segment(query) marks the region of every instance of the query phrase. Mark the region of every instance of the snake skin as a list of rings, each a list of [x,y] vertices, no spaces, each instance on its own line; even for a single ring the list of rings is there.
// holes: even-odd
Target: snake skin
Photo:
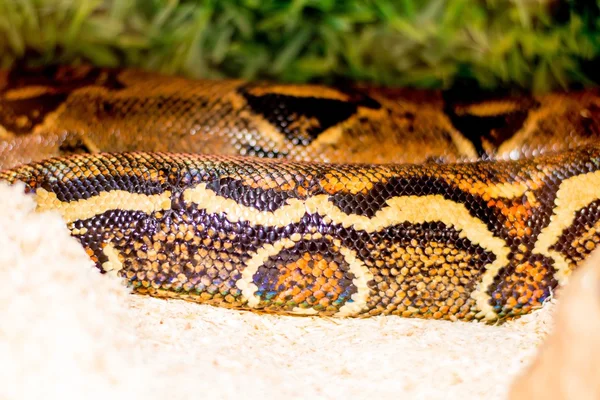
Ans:
[[[0,75],[0,153],[0,181],[25,183],[27,192],[34,193],[40,210],[59,210],[70,230],[102,271],[125,278],[136,292],[262,312],[332,316],[368,316],[384,314],[441,319],[500,321],[538,309],[600,242],[600,148],[596,145],[600,133],[599,96],[595,90],[543,95],[461,99],[453,94],[407,90],[286,85],[232,81],[193,81],[130,70],[61,67],[34,71],[11,71]]]

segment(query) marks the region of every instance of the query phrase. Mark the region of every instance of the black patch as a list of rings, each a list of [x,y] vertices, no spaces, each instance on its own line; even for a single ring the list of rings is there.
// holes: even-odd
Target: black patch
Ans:
[[[462,93],[458,89],[444,93],[445,106],[444,111],[449,118],[454,127],[472,142],[480,157],[492,156],[500,145],[511,138],[521,129],[531,110],[538,108],[540,104],[533,98],[522,95],[514,95],[499,93],[492,94],[482,91],[466,90]],[[483,116],[475,115],[460,111],[461,108],[467,108],[471,105],[490,103],[495,101],[512,102],[520,104],[514,110],[497,115]]]
[[[42,122],[48,114],[56,110],[68,97],[68,93],[46,93],[33,98],[10,100],[0,99],[0,126],[2,126],[8,131],[17,135],[22,135],[30,133],[34,127]]]
[[[594,249],[587,249],[584,242],[577,246],[573,246],[572,242],[578,239],[598,222],[600,218],[600,200],[596,200],[575,213],[575,217],[572,224],[563,231],[556,244],[549,249],[558,251],[569,258],[572,263],[577,264],[585,259]]]
[[[44,66],[46,67],[15,69],[11,70],[8,76],[8,83],[0,93],[16,89],[33,86],[40,86],[47,87],[51,92],[69,93],[76,89],[88,86],[101,86],[111,90],[119,90],[125,87],[118,79],[119,69],[89,67],[53,66]]]
[[[59,201],[74,201],[91,198],[105,192],[109,192],[113,190],[122,190],[131,193],[153,195],[162,193],[166,190],[161,183],[143,178],[139,178],[133,175],[128,175],[124,177],[100,175],[99,176],[82,179],[73,178],[64,182],[48,180],[40,184],[41,187],[56,194]]]
[[[596,85],[600,84],[600,57],[594,57],[588,60],[583,60],[579,63],[581,63],[581,69],[585,76],[592,80]],[[580,83],[578,88],[575,83],[572,86],[577,89],[583,89],[585,86]]]
[[[56,110],[68,97],[71,92],[82,87],[98,85],[113,90],[118,90],[125,87],[117,79],[118,70],[94,68],[87,69],[83,68],[48,66],[50,67],[38,68],[14,69],[9,73],[7,85],[0,92],[0,125],[10,132],[19,135],[28,134],[38,125],[43,122],[47,115]],[[38,96],[21,99],[10,100],[3,98],[2,94],[10,91],[35,86],[46,87],[46,92]]]
[[[572,121],[578,135],[587,139],[600,137],[600,107],[593,102],[585,107],[585,110],[577,110],[580,112],[572,113],[566,113],[562,117]]]
[[[84,142],[79,135],[70,135],[60,144],[59,148],[60,154],[64,156],[74,154],[90,154],[94,152],[89,148]]]
[[[173,186],[172,182],[163,183],[151,180],[143,176],[139,177],[132,174],[122,176],[105,173],[85,178],[79,178],[72,175],[68,180],[62,177],[72,171],[86,169],[73,164],[60,168],[52,164],[55,160],[51,160],[37,165],[36,169],[17,177],[18,180],[35,189],[42,188],[55,194],[60,202],[68,202],[88,199],[101,193],[116,190],[121,190],[133,193],[152,195],[162,193],[166,190],[171,190]]]
[[[245,185],[238,180],[231,178],[222,178],[208,183],[207,187],[218,195],[233,200],[237,203],[247,207],[251,207],[261,211],[268,211],[272,212],[284,206],[289,198],[296,198],[293,192],[289,192],[272,189],[253,188]]]
[[[104,272],[101,267],[104,262],[108,261],[108,257],[103,253],[103,245],[111,241],[114,231],[119,231],[123,232],[134,227],[139,228],[134,230],[130,239],[137,240],[144,235],[150,235],[153,233],[152,228],[156,222],[155,218],[139,211],[110,210],[86,220],[78,220],[73,223],[73,227],[77,229],[85,229],[87,233],[75,236],[80,242],[84,246],[92,250],[97,260],[97,268]]]
[[[493,148],[497,148],[504,142],[512,137],[522,126],[528,115],[528,111],[518,111],[499,116],[483,117],[468,115],[459,116],[450,112],[449,114],[451,121],[455,128],[465,135],[474,145],[479,156],[484,156],[489,154],[484,148],[482,144],[486,141],[492,144]]]
[[[248,85],[239,89],[239,93],[243,96],[254,113],[261,115],[269,122],[282,134],[295,145],[307,146],[315,140],[324,131],[346,120],[356,113],[359,106],[373,109],[378,109],[382,106],[373,99],[359,93],[344,93],[350,95],[350,101],[345,101],[316,97],[298,97],[276,94],[253,95],[251,92],[252,86]],[[304,121],[305,126],[301,126]]]

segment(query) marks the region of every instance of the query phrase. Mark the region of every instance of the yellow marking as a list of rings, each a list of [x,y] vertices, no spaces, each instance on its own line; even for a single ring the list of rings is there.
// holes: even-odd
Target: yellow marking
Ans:
[[[119,254],[112,244],[108,243],[103,250],[104,255],[108,258],[108,261],[102,263],[102,269],[109,275],[113,276],[117,276],[119,271],[123,269],[123,264],[120,259]]]
[[[85,135],[81,135],[78,137],[84,146],[92,153],[97,153],[101,152],[101,148],[88,136]]]
[[[368,282],[374,279],[373,275],[360,259],[356,258],[356,253],[351,249],[344,247],[340,247],[340,251],[354,276],[353,283],[357,290],[351,297],[353,301],[351,302],[346,302],[335,315],[337,317],[345,317],[359,314],[366,307],[369,298],[370,290],[368,286]]]
[[[4,95],[5,100],[21,100],[33,98],[38,97],[42,95],[49,94],[50,92],[49,88],[44,86],[27,86],[22,88],[14,89],[7,91]]]
[[[530,191],[526,191],[528,192],[525,192],[525,197],[526,197],[528,202],[532,207],[536,207],[539,206],[539,203],[538,203],[534,193]]]
[[[72,229],[71,232],[72,235],[83,235],[87,233],[88,231],[88,229],[84,227],[79,229],[75,228]]]
[[[459,115],[463,115],[467,114],[481,117],[492,116],[496,116],[522,110],[522,105],[515,101],[500,100],[494,101],[491,100],[480,103],[456,107],[455,112]]]
[[[376,110],[364,107],[359,107],[356,113],[346,120],[331,127],[320,133],[316,139],[306,148],[307,152],[316,151],[320,151],[324,145],[334,145],[340,142],[344,132],[350,127],[357,125],[357,120],[361,118],[366,118],[372,121],[381,121],[382,119],[387,117],[387,110],[383,108]]]
[[[555,279],[562,285],[566,283],[571,271],[569,264],[565,257],[557,251],[550,249],[558,240],[565,229],[571,226],[575,217],[575,213],[592,202],[600,198],[600,171],[595,171],[565,179],[560,185],[556,195],[554,213],[551,217],[551,222],[540,233],[532,253],[542,254],[551,258],[555,261],[555,266],[556,271],[554,275]]]
[[[492,198],[498,198],[500,197],[508,199],[512,199],[523,196],[529,188],[525,183],[521,182],[507,182],[498,184],[494,185],[490,185],[483,190],[487,194]]]
[[[318,314],[318,311],[313,308],[307,308],[295,307],[292,309],[292,313],[299,315],[314,315]]]
[[[452,139],[452,143],[457,147],[458,153],[462,156],[472,160],[478,159],[479,157],[478,153],[474,145],[471,140],[467,139],[462,133],[454,128],[448,120],[447,123],[448,127],[447,131],[450,135]]]
[[[60,125],[59,121],[61,116],[63,116],[69,105],[68,102],[62,102],[54,111],[47,114],[44,116],[42,123],[35,125],[32,131],[31,130],[31,135],[37,135],[43,138],[48,136],[48,132],[51,132],[55,130],[55,127]]]
[[[479,311],[478,317],[492,320],[496,314],[489,303],[490,297],[486,292],[501,268],[507,265],[509,249],[501,238],[495,237],[482,221],[472,216],[464,205],[446,199],[440,195],[416,196],[404,196],[388,199],[385,206],[372,217],[345,213],[331,202],[327,195],[315,195],[304,200],[288,199],[286,204],[274,212],[263,211],[241,205],[234,201],[217,195],[203,183],[184,192],[184,200],[195,203],[200,209],[204,209],[209,213],[225,213],[230,222],[247,221],[253,224],[274,227],[280,227],[299,222],[305,214],[319,214],[328,222],[372,233],[393,225],[405,222],[420,223],[439,221],[459,231],[461,237],[466,237],[473,243],[496,255],[495,261],[485,266],[486,270],[478,287],[471,295],[476,301]]]
[[[13,121],[18,128],[22,129],[28,127],[28,124],[29,126],[31,122],[27,115],[21,115],[20,116],[16,116],[13,120]]]
[[[13,137],[13,135],[8,132],[4,127],[0,125],[0,139],[8,140],[8,139]]]
[[[237,203],[236,201],[219,196],[212,191],[206,188],[206,184],[202,183],[193,188],[185,190],[183,194],[184,201],[197,204],[199,208],[205,209],[209,213],[220,213],[225,212],[228,218],[231,222],[246,221],[250,221],[258,225],[277,227],[284,227],[290,224],[290,220],[296,222],[300,220],[306,211],[302,200],[294,199],[288,199],[287,205],[280,208],[274,212],[262,211],[250,207],[246,207]]]
[[[171,205],[170,197],[171,193],[167,191],[161,194],[153,195],[136,194],[121,190],[116,190],[108,192],[103,192],[96,196],[71,202],[61,202],[54,193],[41,188],[36,191],[36,201],[38,205],[37,209],[41,211],[50,210],[57,210],[68,224],[78,220],[85,220],[110,210],[139,211],[149,214],[157,211],[170,209]]]
[[[476,182],[472,183],[467,181],[461,181],[458,185],[460,189],[480,196],[487,195],[493,199],[501,198],[512,199],[520,197],[528,193],[530,189],[535,190],[536,186],[531,188],[524,182],[508,182],[495,184],[491,184],[484,182]]]
[[[272,85],[251,87],[248,91],[249,93],[255,96],[272,95],[281,95],[295,97],[329,99],[343,101],[348,101],[349,97],[345,94],[333,88],[324,86],[307,84],[303,85],[277,85]]]
[[[375,183],[386,183],[390,177],[397,176],[391,171],[374,167],[364,166],[361,176],[350,176],[345,172],[334,170],[328,171],[320,182],[321,187],[328,193],[333,194],[342,192],[343,193],[352,193],[350,194],[366,193],[371,189]]]
[[[242,272],[242,277],[236,282],[236,286],[242,291],[242,294],[247,301],[248,306],[255,308],[260,304],[260,298],[254,294],[258,291],[258,287],[253,283],[253,276],[258,270],[269,258],[277,255],[284,249],[288,249],[294,247],[297,243],[289,238],[284,238],[272,244],[267,244],[258,250],[246,264],[246,266]],[[369,296],[369,291],[368,282],[372,280],[373,276],[369,270],[356,256],[355,251],[341,246],[340,251],[349,266],[350,271],[354,274],[353,283],[357,289],[356,293],[352,295],[352,302],[346,302],[335,315],[337,317],[343,317],[356,315],[366,307]],[[303,315],[313,315],[319,312],[311,308],[305,309],[296,306],[291,312]]]

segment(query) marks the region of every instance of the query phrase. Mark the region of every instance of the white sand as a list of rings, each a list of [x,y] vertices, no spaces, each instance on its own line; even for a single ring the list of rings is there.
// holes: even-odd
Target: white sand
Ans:
[[[0,186],[0,399],[34,399],[83,398],[87,399],[248,398],[403,398],[444,399],[475,398],[498,399],[505,398],[510,382],[531,358],[541,340],[549,330],[552,304],[531,316],[497,327],[474,323],[456,323],[387,317],[347,320],[273,316],[234,311],[178,301],[168,301],[132,295],[117,281],[97,272],[57,215],[33,213],[33,200],[21,194],[22,188]]]

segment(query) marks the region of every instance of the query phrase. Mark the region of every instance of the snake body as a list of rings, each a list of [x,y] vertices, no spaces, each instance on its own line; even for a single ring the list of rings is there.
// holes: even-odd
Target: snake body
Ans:
[[[13,70],[0,76],[0,181],[25,183],[26,191],[34,193],[40,210],[59,210],[70,230],[102,271],[124,277],[136,292],[236,308],[288,314],[335,316],[366,316],[390,314],[412,317],[497,321],[521,315],[539,307],[600,242],[600,98],[596,89],[537,96],[521,95],[465,99],[455,94],[398,89],[190,80],[131,70],[62,67],[37,70]]]

